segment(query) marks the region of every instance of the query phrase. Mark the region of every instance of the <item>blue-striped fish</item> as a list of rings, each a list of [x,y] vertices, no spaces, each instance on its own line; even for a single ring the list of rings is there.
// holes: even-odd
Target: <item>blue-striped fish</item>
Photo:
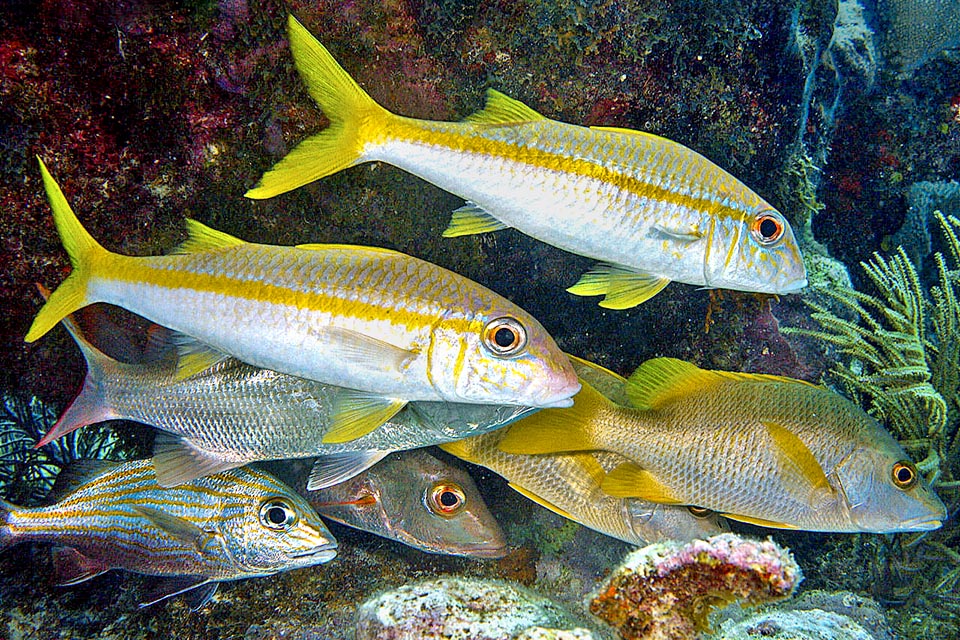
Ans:
[[[638,131],[605,127],[583,127],[550,120],[520,102],[490,89],[485,108],[459,123],[418,120],[392,114],[372,100],[292,15],[287,22],[293,57],[311,95],[331,122],[330,127],[300,144],[265,175],[246,196],[266,199],[362,162],[383,161],[410,172],[468,200],[467,206],[455,211],[445,236],[480,233],[510,227],[565,250],[603,261],[567,291],[579,295],[604,295],[601,307],[630,308],[653,296],[672,280],[708,287],[781,294],[795,292],[807,284],[801,253],[786,218],[743,183],[696,152],[664,138]]]
[[[180,346],[179,375],[185,378],[231,356],[255,366],[355,390],[339,396],[326,442],[343,442],[369,433],[412,400],[531,406],[569,406],[580,385],[569,361],[543,327],[522,309],[482,286],[436,265],[390,250],[346,245],[306,245],[288,247],[248,243],[188,220],[189,239],[171,256],[130,257],[108,252],[82,227],[51,175],[41,163],[41,171],[58,230],[75,269],[42,307],[25,339],[34,342],[68,314],[97,301],[118,305],[194,339]]]
[[[103,461],[81,461],[61,472],[51,493],[52,505],[27,508],[0,501],[0,550],[22,542],[47,542],[67,548],[54,556],[60,584],[73,585],[115,568],[162,578],[142,605],[187,592],[192,606],[199,607],[212,596],[219,582],[267,575],[329,561],[336,555],[337,543],[306,500],[271,475],[245,467],[165,490],[158,486],[149,460],[118,463]]]
[[[136,364],[115,360],[88,342],[70,317],[62,322],[79,347],[88,365],[82,390],[36,447],[40,447],[85,425],[112,419],[135,420],[165,431],[155,439],[153,460],[159,484],[167,488],[199,477],[258,461],[319,456],[311,488],[337,484],[360,472],[390,452],[427,446],[491,431],[535,410],[524,406],[413,402],[376,430],[345,443],[332,443],[324,441],[332,426],[332,414],[340,395],[350,392],[339,387],[254,367],[230,358],[184,380],[177,376],[177,352],[164,339],[161,327],[151,327],[153,353]],[[93,317],[100,338],[112,344],[123,338],[119,330],[105,323],[102,312]]]
[[[314,508],[325,518],[396,541],[429,553],[485,558],[499,558],[507,554],[507,546],[505,536],[468,473],[447,463],[421,449],[392,454],[361,474],[349,480],[322,490],[312,491],[305,489],[307,477],[303,469],[280,475],[303,494]]]

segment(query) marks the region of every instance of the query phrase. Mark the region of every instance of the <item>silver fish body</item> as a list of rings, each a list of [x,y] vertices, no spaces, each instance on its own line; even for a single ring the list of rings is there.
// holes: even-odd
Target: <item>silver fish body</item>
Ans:
[[[361,474],[328,488],[312,491],[306,490],[307,476],[304,468],[295,473],[282,476],[308,499],[313,507],[325,518],[396,541],[429,553],[485,558],[500,558],[508,552],[505,536],[468,473],[420,449],[392,454]]]
[[[161,485],[171,486],[206,474],[264,460],[340,455],[350,460],[349,452],[387,452],[422,447],[490,431],[534,410],[527,407],[424,402],[412,403],[371,433],[343,443],[325,443],[339,397],[348,391],[338,387],[251,366],[230,358],[183,380],[177,374],[177,352],[171,348],[141,363],[124,363],[113,359],[87,341],[71,319],[63,322],[86,358],[88,370],[81,392],[42,441],[40,446],[82,426],[109,419],[130,419],[169,432],[156,440],[154,461]],[[350,469],[329,481],[342,480],[378,459],[357,455]]]
[[[148,459],[121,463],[83,461],[63,473],[72,477],[59,478],[52,493],[56,498],[51,505],[29,508],[0,503],[0,549],[23,542],[46,542],[71,548],[71,554],[59,557],[71,559],[63,583],[73,585],[112,569],[177,579],[180,592],[226,581],[266,575],[327,562],[336,555],[337,543],[316,513],[301,496],[269,474],[246,467],[191,482],[174,489],[161,489]]]

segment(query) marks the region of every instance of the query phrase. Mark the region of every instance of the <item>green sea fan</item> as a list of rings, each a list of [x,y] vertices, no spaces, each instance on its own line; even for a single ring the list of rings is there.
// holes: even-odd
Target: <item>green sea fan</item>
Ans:
[[[868,404],[871,412],[884,422],[906,447],[925,456],[919,466],[940,485],[952,485],[957,476],[958,432],[960,421],[960,281],[960,241],[957,236],[960,220],[943,216],[938,210],[935,214],[945,238],[949,258],[938,252],[934,255],[938,282],[925,291],[916,268],[902,247],[888,258],[875,253],[871,261],[860,263],[879,295],[872,295],[846,287],[820,288],[816,289],[832,304],[807,301],[821,330],[785,329],[786,333],[803,335],[832,344],[846,359],[831,370],[849,394]]]
[[[17,504],[32,505],[42,501],[52,486],[54,479],[62,468],[74,460],[107,458],[122,459],[126,457],[114,432],[102,426],[90,426],[73,432],[40,449],[33,449],[34,445],[57,420],[57,413],[53,408],[34,397],[25,397],[4,393],[0,407],[0,496]]]

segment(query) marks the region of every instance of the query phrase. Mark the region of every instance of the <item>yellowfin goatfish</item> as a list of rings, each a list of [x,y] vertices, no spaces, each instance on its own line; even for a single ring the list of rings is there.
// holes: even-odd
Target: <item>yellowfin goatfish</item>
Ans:
[[[55,554],[55,565],[62,585],[75,585],[115,568],[158,577],[153,593],[144,601],[142,607],[174,595],[187,594],[192,607],[198,608],[213,595],[219,582],[267,575],[329,561],[336,555],[337,543],[305,499],[267,473],[248,469],[239,469],[186,484],[173,490],[158,487],[149,461],[115,462],[82,460],[58,475],[47,506],[27,508],[0,501],[0,550],[22,542],[46,542],[67,548]]]
[[[469,474],[421,450],[412,450],[390,455],[365,472],[337,485],[317,491],[305,490],[306,476],[301,472],[295,482],[287,475],[280,475],[301,492],[324,518],[394,540],[428,553],[485,558],[501,558],[508,552],[504,533],[487,507]]]
[[[606,472],[629,461],[616,454],[602,451],[525,455],[504,453],[499,447],[510,426],[487,434],[441,445],[442,449],[464,460],[486,467],[507,479],[511,487],[544,507],[594,530],[635,545],[642,545],[669,539],[687,540],[707,537],[722,530],[715,514],[707,510],[682,506],[659,504],[631,497],[621,498],[608,495],[600,488]],[[626,380],[616,374],[591,363],[575,358],[571,358],[583,381],[596,380],[597,387],[614,390],[625,385]]]
[[[658,358],[644,363],[629,380],[625,390],[633,407],[616,405],[585,383],[570,410],[543,410],[514,424],[499,445],[504,452],[529,454],[600,449],[615,452],[631,460],[609,472],[601,484],[604,491],[616,497],[635,497],[666,504],[696,505],[742,521],[765,526],[821,531],[882,533],[931,530],[940,527],[947,511],[900,446],[875,420],[847,399],[822,387],[784,377],[702,370],[678,359]]]
[[[333,416],[332,441],[346,441],[369,433],[412,400],[536,406],[569,406],[579,384],[570,363],[541,325],[522,309],[482,286],[435,265],[391,250],[344,245],[306,245],[287,247],[248,243],[188,220],[189,239],[171,256],[130,257],[112,253],[100,246],[80,224],[53,178],[41,163],[41,171],[55,221],[74,270],[40,310],[25,340],[37,340],[69,313],[95,302],[109,302],[192,338],[181,346],[180,377],[188,377],[230,356],[256,366],[356,390],[340,397]]]
[[[80,392],[37,446],[42,446],[85,425],[112,419],[134,420],[164,430],[155,438],[153,459],[159,485],[167,487],[256,461],[321,456],[312,475],[311,489],[340,483],[380,460],[390,452],[421,447],[475,435],[497,428],[535,410],[519,406],[413,402],[372,432],[344,443],[331,442],[333,411],[342,396],[351,392],[339,387],[250,366],[231,357],[183,380],[177,376],[177,354],[155,325],[151,330],[153,348],[159,351],[137,363],[118,362],[88,342],[70,317],[62,321],[79,347],[87,363],[87,374]],[[100,338],[118,342],[123,336],[98,314],[93,320],[100,326]]]
[[[510,227],[565,250],[603,261],[567,291],[579,295],[606,295],[600,306],[618,309],[633,307],[655,295],[672,280],[708,287],[781,294],[794,292],[806,286],[805,268],[794,235],[784,216],[738,180],[696,152],[664,138],[633,130],[604,127],[583,127],[549,120],[524,104],[489,89],[485,109],[458,123],[417,120],[392,114],[371,99],[313,36],[292,15],[287,22],[294,61],[312,96],[332,123],[328,129],[302,143],[263,176],[246,197],[267,199],[362,162],[383,161],[410,172],[468,200],[467,205],[454,212],[446,237],[486,232]]]

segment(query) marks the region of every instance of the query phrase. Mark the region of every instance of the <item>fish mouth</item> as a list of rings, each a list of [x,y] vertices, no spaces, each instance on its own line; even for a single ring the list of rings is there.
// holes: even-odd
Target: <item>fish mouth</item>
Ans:
[[[297,559],[308,558],[318,563],[325,563],[336,557],[338,548],[337,544],[325,544],[311,549],[291,554],[291,557]]]
[[[802,280],[797,280],[786,286],[781,289],[779,293],[788,294],[795,293],[805,288],[808,284],[807,278],[803,278]]]
[[[495,545],[489,544],[478,544],[476,545],[467,545],[462,548],[462,553],[471,557],[497,559],[505,557],[509,552],[508,547],[504,544],[499,544]]]
[[[939,517],[935,516],[921,516],[908,520],[902,523],[897,527],[897,531],[909,532],[922,531],[931,531],[941,528],[943,523]]]

